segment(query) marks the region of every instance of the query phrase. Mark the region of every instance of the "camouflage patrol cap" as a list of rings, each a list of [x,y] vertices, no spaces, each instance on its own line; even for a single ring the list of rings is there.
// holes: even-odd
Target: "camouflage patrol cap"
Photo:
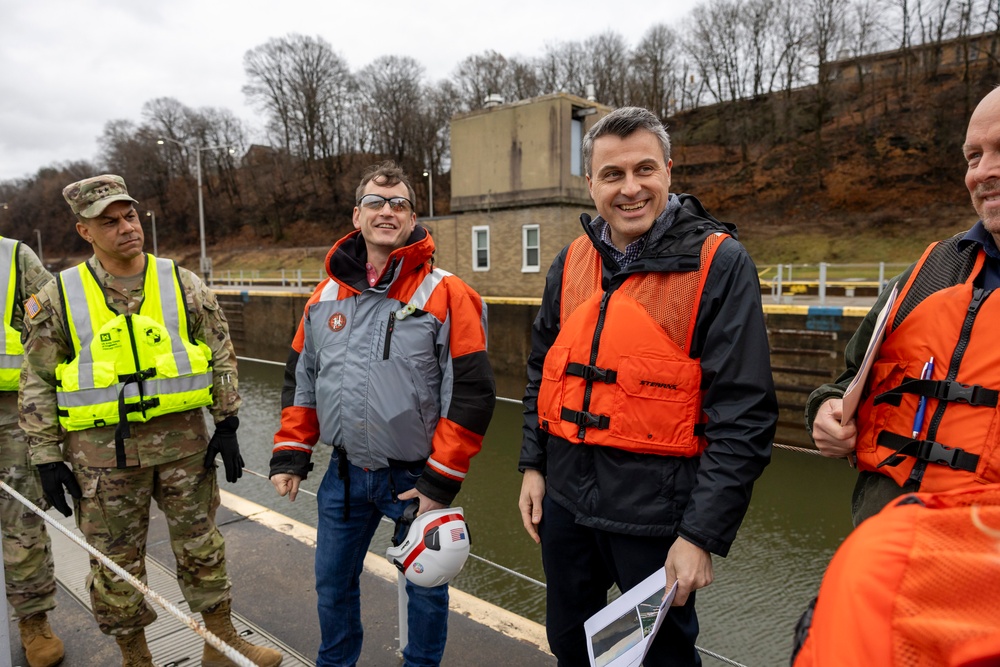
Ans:
[[[78,181],[67,186],[63,189],[63,196],[75,214],[83,218],[92,218],[99,215],[112,203],[118,201],[138,202],[129,196],[124,180],[118,175],[104,174]]]

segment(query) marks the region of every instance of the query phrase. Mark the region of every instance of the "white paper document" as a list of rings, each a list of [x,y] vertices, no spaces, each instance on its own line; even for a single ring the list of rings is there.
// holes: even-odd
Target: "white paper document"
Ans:
[[[898,285],[894,285],[893,290],[877,318],[870,341],[858,371],[846,390],[842,402],[843,408],[841,426],[845,426],[853,417],[860,403],[861,395],[872,366],[885,334],[888,316],[893,307],[898,291]]]
[[[666,591],[666,576],[663,568],[659,568],[648,577],[585,622],[585,632],[591,667],[638,667],[642,662],[667,613],[676,592],[677,582],[673,584],[669,592]]]

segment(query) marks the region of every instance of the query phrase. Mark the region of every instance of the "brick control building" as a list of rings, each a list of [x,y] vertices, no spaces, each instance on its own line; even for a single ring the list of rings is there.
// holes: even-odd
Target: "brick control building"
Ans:
[[[585,178],[581,151],[582,137],[596,121],[610,112],[611,108],[564,92],[507,104],[500,104],[456,116],[451,120],[451,215],[420,220],[431,231],[437,247],[436,264],[462,278],[483,296],[540,298],[547,269],[557,253],[581,233],[579,217],[584,211],[596,216]]]

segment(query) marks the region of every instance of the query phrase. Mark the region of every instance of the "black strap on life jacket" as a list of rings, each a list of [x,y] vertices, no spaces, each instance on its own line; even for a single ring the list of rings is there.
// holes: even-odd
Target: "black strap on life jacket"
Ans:
[[[611,384],[615,383],[617,378],[617,372],[613,370],[601,368],[595,365],[587,365],[576,363],[569,363],[565,371],[567,375],[576,376],[580,377],[588,381],[596,381]]]
[[[899,386],[880,394],[873,399],[873,405],[886,403],[899,407],[903,394],[913,394],[943,401],[964,403],[974,406],[996,407],[1000,394],[997,390],[989,389],[979,385],[967,385],[951,380],[925,380],[913,378],[905,378]]]
[[[158,406],[160,401],[158,397],[153,397],[149,399],[144,398],[143,381],[156,375],[156,368],[151,368],[119,376],[121,387],[118,393],[118,406],[119,420],[115,430],[116,468],[127,468],[124,444],[124,440],[131,437],[130,425],[128,414],[136,412],[144,412],[148,409]],[[138,384],[140,400],[135,403],[125,404],[125,388],[132,383]]]
[[[979,455],[969,453],[959,448],[952,448],[932,440],[920,440],[887,431],[883,431],[878,435],[877,444],[897,451],[878,464],[877,469],[886,466],[895,467],[905,460],[905,456],[913,456],[919,460],[973,473],[976,471],[980,457]]]
[[[599,415],[583,411],[576,411],[563,407],[561,411],[561,420],[573,423],[583,428],[589,428],[608,429],[610,422],[610,417],[607,415]]]

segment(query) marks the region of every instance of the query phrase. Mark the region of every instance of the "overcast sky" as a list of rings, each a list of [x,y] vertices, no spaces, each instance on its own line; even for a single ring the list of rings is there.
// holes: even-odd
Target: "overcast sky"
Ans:
[[[261,125],[240,91],[246,80],[241,64],[245,52],[273,38],[293,33],[323,37],[355,72],[382,55],[411,56],[424,66],[428,82],[448,78],[462,58],[491,49],[508,56],[540,56],[547,44],[590,38],[609,28],[620,33],[633,48],[649,26],[662,22],[677,28],[697,0],[670,0],[630,6],[608,0],[490,0],[486,2],[447,0],[408,1],[234,0],[0,0],[0,181],[34,175],[39,168],[75,160],[98,160],[97,140],[108,120],[127,119],[139,122],[142,104],[157,97],[173,97],[188,107],[225,107],[257,128]]]

